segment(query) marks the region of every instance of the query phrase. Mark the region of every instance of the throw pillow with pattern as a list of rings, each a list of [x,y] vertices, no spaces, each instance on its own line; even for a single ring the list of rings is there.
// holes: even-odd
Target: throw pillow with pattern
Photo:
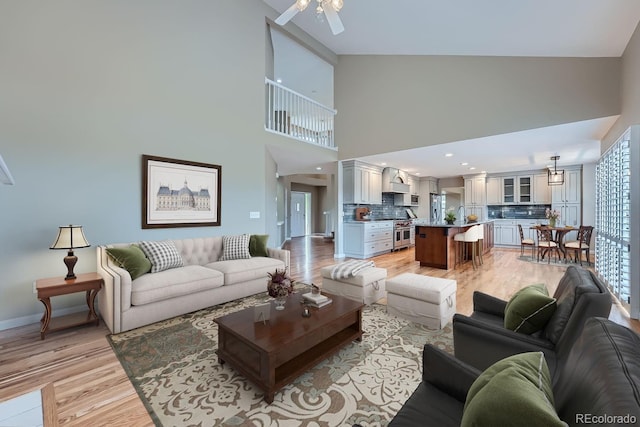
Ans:
[[[242,259],[247,259],[251,258],[249,246],[250,235],[246,234],[241,235],[231,236],[223,236],[223,252],[220,261]]]
[[[183,260],[175,245],[172,241],[168,240],[166,241],[141,241],[138,244],[146,256],[151,262],[151,273],[158,272],[173,268],[182,267],[183,265]]]

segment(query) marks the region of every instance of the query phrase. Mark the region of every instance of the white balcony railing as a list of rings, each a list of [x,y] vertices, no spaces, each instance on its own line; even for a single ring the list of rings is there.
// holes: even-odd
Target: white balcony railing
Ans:
[[[305,96],[287,88],[275,82],[265,78],[266,100],[267,104],[265,122],[265,130],[288,136],[303,141],[330,148],[335,148],[334,133],[334,117],[337,111],[325,106]]]

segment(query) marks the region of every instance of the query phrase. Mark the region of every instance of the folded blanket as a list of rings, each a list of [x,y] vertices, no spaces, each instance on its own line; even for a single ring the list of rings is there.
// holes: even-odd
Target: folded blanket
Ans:
[[[331,272],[331,278],[334,279],[347,278],[352,277],[356,275],[364,269],[371,267],[375,267],[375,263],[372,261],[367,261],[351,260],[335,265]]]

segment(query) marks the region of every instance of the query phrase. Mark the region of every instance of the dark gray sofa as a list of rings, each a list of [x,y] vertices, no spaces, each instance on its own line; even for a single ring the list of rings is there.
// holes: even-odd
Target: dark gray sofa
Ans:
[[[569,266],[561,279],[553,296],[557,299],[557,308],[544,329],[532,335],[515,332],[504,327],[504,313],[507,302],[480,292],[475,292],[473,296],[474,310],[470,316],[455,314],[453,320],[454,349],[456,358],[482,371],[497,361],[514,354],[533,351],[542,351],[545,355],[552,378],[556,369],[556,360],[561,352],[567,352],[572,346],[587,319],[591,317],[599,317],[608,318],[612,303],[611,295],[605,285],[589,270],[576,266]]]
[[[640,345],[640,335],[622,326],[602,318],[590,318],[586,323],[581,333],[569,351],[558,355],[556,376],[553,382],[555,408],[560,418],[570,426],[582,426],[590,424],[585,419],[604,421],[595,425],[620,425],[612,416],[626,417],[632,426],[640,422]],[[421,426],[459,426],[468,389],[480,373],[480,371],[436,348],[426,344],[423,355],[423,380],[389,425],[390,427]],[[526,420],[519,420],[521,425],[526,425]]]

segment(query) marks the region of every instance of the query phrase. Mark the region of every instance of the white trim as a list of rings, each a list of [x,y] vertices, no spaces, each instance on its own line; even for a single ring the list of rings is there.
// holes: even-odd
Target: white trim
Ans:
[[[28,325],[35,323],[39,323],[42,317],[42,313],[37,313],[39,314],[34,314],[6,320],[0,321],[0,331]],[[56,310],[55,313],[56,314],[53,318],[88,310],[86,304]]]

